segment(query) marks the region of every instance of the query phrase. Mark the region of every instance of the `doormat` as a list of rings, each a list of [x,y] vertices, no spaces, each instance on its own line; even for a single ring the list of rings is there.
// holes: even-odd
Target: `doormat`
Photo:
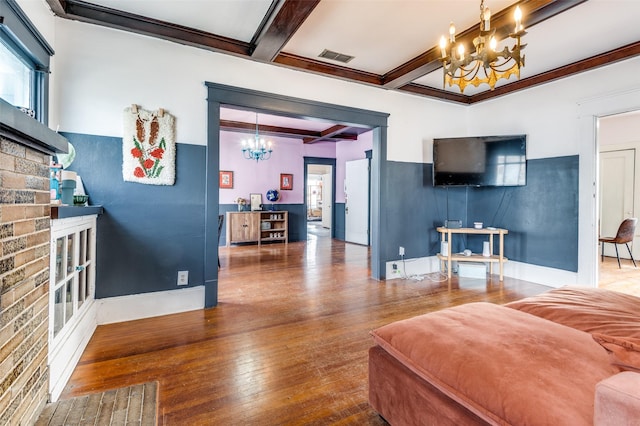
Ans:
[[[157,413],[157,394],[158,382],[150,382],[88,395],[62,400],[46,405],[35,424],[37,426],[57,426],[61,425],[70,426],[92,424],[90,425],[111,426],[131,424],[146,426],[156,426]]]

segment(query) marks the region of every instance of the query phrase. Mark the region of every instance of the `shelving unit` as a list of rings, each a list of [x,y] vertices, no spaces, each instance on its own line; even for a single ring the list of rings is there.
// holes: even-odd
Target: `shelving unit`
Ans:
[[[448,252],[447,256],[440,254],[437,255],[442,264],[447,263],[448,278],[451,278],[452,266],[452,261],[465,262],[484,262],[489,263],[490,271],[491,275],[493,272],[493,263],[499,263],[499,280],[503,281],[504,262],[508,261],[503,252],[504,248],[504,235],[508,234],[508,230],[504,229],[490,229],[484,228],[480,229],[472,228],[452,228],[438,227],[437,230],[441,235],[441,240],[448,243]],[[472,234],[489,235],[490,251],[490,256],[484,256],[481,254],[472,254],[469,256],[459,253],[452,253],[452,244],[451,242],[453,234]],[[499,235],[499,247],[498,254],[493,254],[494,240],[494,235]]]
[[[266,211],[264,212],[260,212],[260,238],[259,243],[264,242],[283,241],[281,242],[288,243],[288,211]]]
[[[288,243],[288,211],[253,211],[251,212],[227,212],[227,246],[236,243],[248,243],[257,242],[259,246],[262,242],[281,242]]]

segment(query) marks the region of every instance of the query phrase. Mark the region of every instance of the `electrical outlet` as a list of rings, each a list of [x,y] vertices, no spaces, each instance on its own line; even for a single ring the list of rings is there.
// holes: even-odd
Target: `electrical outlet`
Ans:
[[[392,266],[393,271],[397,271],[398,269],[398,267],[396,263],[393,263]]]
[[[187,271],[178,271],[177,285],[180,286],[188,285],[188,276],[189,272]]]
[[[400,246],[399,249],[399,254],[400,256],[404,256],[405,254],[405,248],[402,246]]]

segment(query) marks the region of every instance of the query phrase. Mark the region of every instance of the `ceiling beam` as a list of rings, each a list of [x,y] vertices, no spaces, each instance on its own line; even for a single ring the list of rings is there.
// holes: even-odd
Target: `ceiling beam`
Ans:
[[[410,83],[397,89],[397,90],[427,97],[438,98],[436,99],[447,101],[464,104],[470,104],[471,102],[469,96],[462,94],[435,88],[414,83]]]
[[[61,17],[123,30],[205,49],[243,56],[249,56],[250,47],[248,43],[199,30],[122,11],[78,0],[46,0],[54,13]]]
[[[307,58],[284,52],[281,52],[272,62],[282,65],[301,70],[352,81],[379,86],[381,83],[381,77],[376,74],[336,65],[328,64],[328,63]]]
[[[496,38],[499,40],[508,38],[513,29],[513,12],[519,4],[525,18],[524,23],[528,28],[565,11],[587,0],[523,0],[517,3],[492,15],[491,20],[492,27],[496,30]],[[382,76],[382,85],[388,89],[397,89],[408,84],[421,77],[441,68],[441,54],[439,46],[435,46],[418,56]],[[472,51],[473,39],[477,36],[479,29],[478,24],[456,35],[456,43],[465,43],[466,51]]]
[[[474,103],[486,100],[543,84],[573,75],[591,70],[640,55],[640,41],[615,49],[545,72],[498,87],[493,90],[480,93],[470,96],[470,103]]]
[[[309,130],[266,125],[259,125],[258,130],[261,135],[284,137],[303,139],[311,139],[315,141],[323,140],[335,142],[343,140],[358,140],[358,133],[348,133],[342,131],[349,130],[348,126],[337,125],[325,130],[321,132]],[[255,124],[228,120],[220,120],[220,129],[226,131],[232,131],[250,134],[255,134],[256,128]]]
[[[321,0],[285,0],[281,7],[258,39],[256,45],[252,47],[251,58],[262,61],[271,62],[278,55],[285,45],[312,12]]]
[[[326,141],[330,141],[334,142],[340,140],[358,140],[358,134],[348,134],[343,132],[349,129],[349,126],[339,125],[335,125],[321,132],[318,137],[303,138],[303,144],[310,144],[318,142]]]

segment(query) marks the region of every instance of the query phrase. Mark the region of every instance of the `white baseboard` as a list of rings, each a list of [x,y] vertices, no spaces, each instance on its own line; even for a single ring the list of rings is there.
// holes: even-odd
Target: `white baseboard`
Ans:
[[[504,265],[504,275],[509,277],[557,288],[567,285],[578,286],[578,273],[512,261],[507,261]],[[387,280],[399,279],[419,275],[427,274],[440,271],[439,259],[435,256],[430,256],[421,258],[407,259],[404,262],[400,261],[391,261],[386,263],[386,274]],[[494,274],[497,270],[498,266],[494,264]],[[397,264],[397,269],[393,270],[393,264]]]
[[[97,321],[99,325],[140,319],[195,310],[204,308],[205,290],[204,286],[197,286],[184,289],[147,293],[101,299],[97,299],[98,307]]]

